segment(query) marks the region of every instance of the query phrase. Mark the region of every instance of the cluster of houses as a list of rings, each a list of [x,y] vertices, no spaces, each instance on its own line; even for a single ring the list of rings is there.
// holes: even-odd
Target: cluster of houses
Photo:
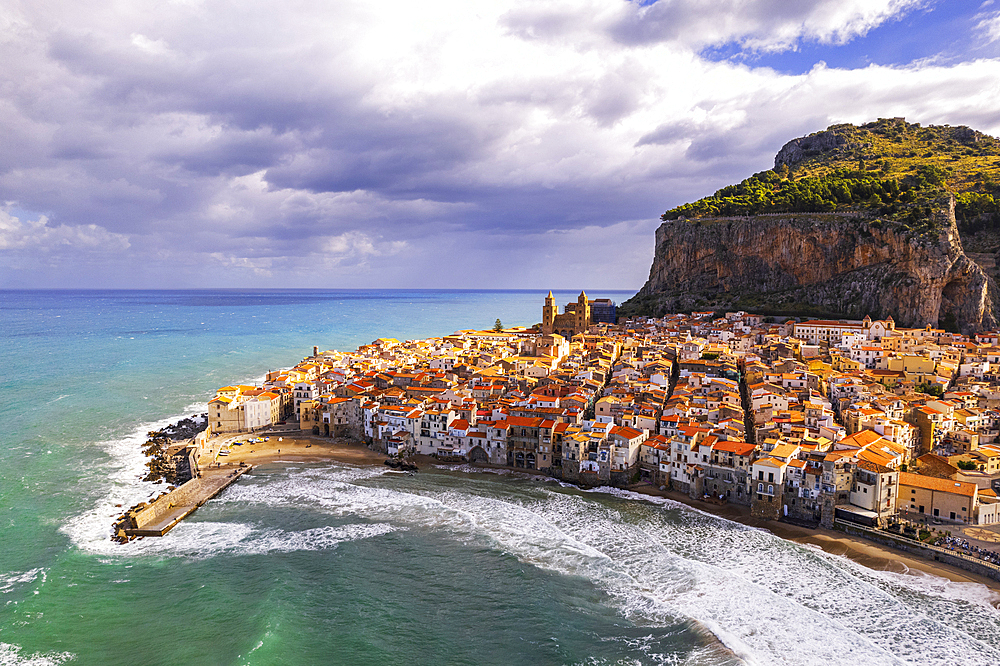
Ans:
[[[350,353],[318,350],[291,369],[269,373],[261,386],[224,386],[207,405],[211,435],[253,431],[289,420],[311,435],[355,438],[388,455],[433,455],[440,459],[535,470],[583,485],[650,483],[714,501],[743,504],[760,517],[831,525],[837,519],[879,526],[900,512],[941,522],[985,524],[1000,522],[1000,339],[995,332],[969,338],[937,329],[900,329],[891,320],[775,322],[746,312],[682,314],[618,322],[556,320],[550,294],[543,309],[543,325],[497,331],[460,331],[443,337],[409,341],[381,338]],[[591,313],[582,293],[577,313]]]

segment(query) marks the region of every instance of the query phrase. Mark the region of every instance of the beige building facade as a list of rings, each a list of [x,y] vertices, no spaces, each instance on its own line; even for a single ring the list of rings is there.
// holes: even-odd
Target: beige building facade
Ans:
[[[974,522],[974,516],[978,501],[978,489],[976,484],[929,477],[900,471],[897,509],[923,514],[935,518],[956,522]]]

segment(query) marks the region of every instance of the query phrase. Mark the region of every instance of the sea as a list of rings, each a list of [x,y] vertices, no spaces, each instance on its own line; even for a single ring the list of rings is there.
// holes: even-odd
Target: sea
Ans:
[[[162,538],[117,545],[109,539],[112,520],[124,508],[159,493],[163,487],[142,482],[145,433],[204,410],[216,387],[261,379],[268,370],[292,366],[313,348],[350,350],[380,337],[425,338],[494,324],[525,325],[539,321],[544,291],[271,290],[75,291],[0,291],[0,666],[70,664],[373,664],[581,664],[760,664],[1000,665],[1000,615],[995,594],[979,583],[952,583],[933,575],[884,572],[668,501],[608,488],[585,491],[545,478],[460,467],[428,467],[412,477],[346,464],[281,461],[255,469]],[[628,293],[591,291],[589,296],[624,301]],[[560,292],[556,302],[575,301],[576,292]]]

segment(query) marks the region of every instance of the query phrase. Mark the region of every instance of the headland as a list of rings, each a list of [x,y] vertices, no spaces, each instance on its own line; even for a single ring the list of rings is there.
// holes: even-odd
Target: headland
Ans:
[[[659,315],[689,309],[750,310],[767,314],[834,318],[891,317],[902,326],[946,325],[967,333],[996,328],[1000,294],[996,288],[1000,222],[996,180],[1000,140],[967,127],[925,126],[898,118],[885,118],[861,125],[841,124],[788,142],[775,156],[773,169],[756,173],[707,197],[666,210],[655,236],[655,253],[647,281],[638,294],[621,306],[626,315]]]

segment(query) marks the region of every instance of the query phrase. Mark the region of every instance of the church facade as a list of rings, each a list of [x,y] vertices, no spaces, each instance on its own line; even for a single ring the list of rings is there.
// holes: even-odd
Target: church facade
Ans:
[[[568,339],[577,334],[586,332],[591,322],[591,306],[585,292],[581,292],[576,302],[567,304],[564,309],[564,313],[559,313],[551,290],[545,299],[542,311],[542,334],[547,335],[558,334]]]

